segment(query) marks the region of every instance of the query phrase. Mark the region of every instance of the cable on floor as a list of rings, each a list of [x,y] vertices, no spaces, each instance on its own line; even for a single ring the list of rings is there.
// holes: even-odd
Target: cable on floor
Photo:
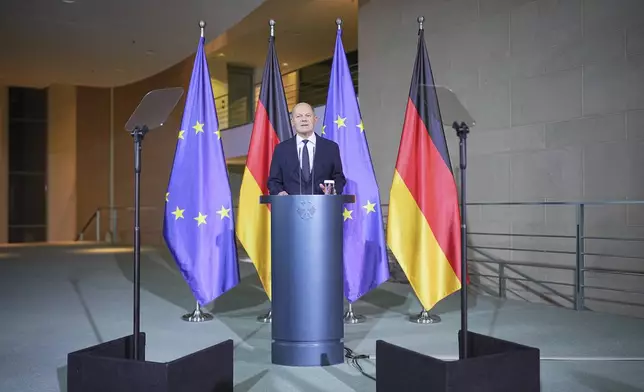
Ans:
[[[363,354],[357,354],[349,348],[345,346],[345,358],[347,358],[350,365],[359,371],[363,375],[371,380],[376,381],[376,377],[365,372],[359,362],[360,359],[365,359],[376,358],[371,356]]]

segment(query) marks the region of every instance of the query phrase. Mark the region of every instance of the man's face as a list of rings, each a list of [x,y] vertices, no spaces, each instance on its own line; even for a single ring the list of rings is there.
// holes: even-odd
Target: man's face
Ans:
[[[307,134],[313,132],[315,124],[317,119],[310,105],[306,104],[299,104],[292,110],[292,124],[296,132],[300,134]]]

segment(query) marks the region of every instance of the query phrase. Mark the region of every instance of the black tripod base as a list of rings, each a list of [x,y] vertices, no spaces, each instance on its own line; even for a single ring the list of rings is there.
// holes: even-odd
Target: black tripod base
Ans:
[[[442,392],[540,392],[540,351],[535,348],[479,334],[468,332],[468,358],[451,361],[444,361],[428,356],[379,340],[376,344],[376,376],[377,392],[423,391]],[[459,340],[462,335],[459,331]]]
[[[68,354],[67,387],[68,392],[179,392],[233,392],[233,340],[227,340],[215,345],[170,362],[164,363],[145,361],[145,333],[139,333],[139,360],[132,360],[130,354],[133,343],[133,334]]]

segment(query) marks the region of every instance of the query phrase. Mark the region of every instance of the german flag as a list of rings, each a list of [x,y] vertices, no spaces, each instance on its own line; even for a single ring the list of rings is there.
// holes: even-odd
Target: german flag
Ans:
[[[282,79],[274,43],[275,39],[272,34],[269,39],[269,45],[255,117],[240,191],[239,206],[236,229],[237,237],[246,251],[254,265],[267,295],[271,300],[271,225],[270,210],[268,205],[259,203],[260,196],[268,193],[267,183],[273,151],[278,143],[291,137],[292,133]]]
[[[390,195],[387,231],[387,243],[410,282],[425,311],[429,311],[440,300],[461,288],[460,271],[461,250],[460,217],[456,185],[453,174],[432,74],[422,28],[420,28],[417,50],[401,138]]]

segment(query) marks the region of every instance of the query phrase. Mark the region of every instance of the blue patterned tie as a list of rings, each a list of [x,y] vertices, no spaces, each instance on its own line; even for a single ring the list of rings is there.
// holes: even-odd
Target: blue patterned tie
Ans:
[[[302,174],[304,182],[308,182],[310,178],[310,167],[309,156],[307,146],[308,140],[303,140],[303,144],[304,144],[302,151]]]

